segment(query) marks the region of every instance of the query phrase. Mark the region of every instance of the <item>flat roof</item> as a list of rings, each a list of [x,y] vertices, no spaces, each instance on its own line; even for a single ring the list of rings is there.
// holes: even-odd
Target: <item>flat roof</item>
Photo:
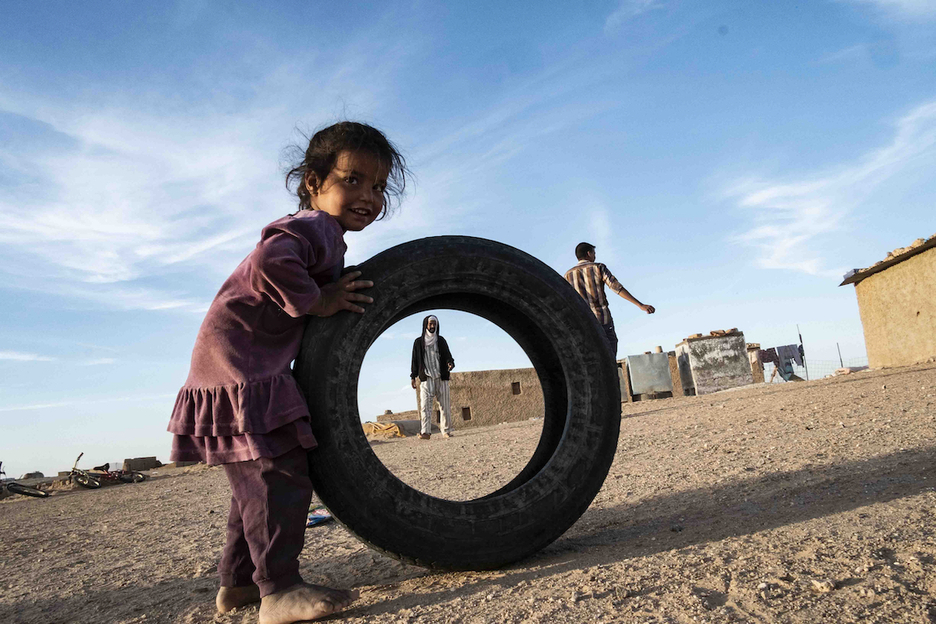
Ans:
[[[880,272],[909,258],[936,246],[936,235],[933,235],[922,243],[914,247],[905,248],[903,252],[885,259],[867,268],[861,269],[854,269],[845,274],[843,281],[840,286],[859,282],[868,277],[876,273]]]

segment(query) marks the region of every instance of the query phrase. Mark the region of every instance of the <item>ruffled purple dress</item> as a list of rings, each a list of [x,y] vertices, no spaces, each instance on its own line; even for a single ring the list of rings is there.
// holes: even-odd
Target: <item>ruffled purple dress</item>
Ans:
[[[329,213],[306,210],[275,221],[263,229],[260,242],[224,283],[209,309],[195,341],[189,375],[175,402],[168,429],[173,435],[171,461],[202,461],[213,465],[279,456],[299,446],[310,450],[317,445],[310,426],[310,415],[304,398],[289,368],[298,353],[305,323],[305,316],[320,297],[320,286],[336,280],[342,267],[346,247],[341,226]]]

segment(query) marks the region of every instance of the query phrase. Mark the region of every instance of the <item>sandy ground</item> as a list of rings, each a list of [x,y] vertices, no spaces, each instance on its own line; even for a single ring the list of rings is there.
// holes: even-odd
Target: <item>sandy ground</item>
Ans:
[[[362,596],[341,622],[936,622],[936,482],[934,432],[936,417],[936,364],[870,372],[805,383],[754,387],[707,396],[659,400],[625,405],[618,455],[602,491],[584,516],[559,540],[532,558],[499,571],[478,573],[436,573],[399,563],[367,549],[336,522],[308,529],[301,567],[308,581],[360,588]],[[214,609],[216,563],[221,549],[229,494],[222,470],[202,466],[161,473],[143,484],[59,492],[44,500],[16,496],[0,501],[0,623],[257,622],[257,609],[251,605],[221,617]],[[470,497],[493,489],[516,472],[532,452],[541,423],[534,421],[464,432],[449,440],[402,439],[373,445],[380,458],[407,482],[439,496]]]

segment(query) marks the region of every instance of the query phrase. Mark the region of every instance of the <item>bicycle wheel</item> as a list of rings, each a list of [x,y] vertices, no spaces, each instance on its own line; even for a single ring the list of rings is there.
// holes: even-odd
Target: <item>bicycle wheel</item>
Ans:
[[[5,486],[10,492],[27,496],[42,498],[48,497],[49,493],[36,488],[15,483],[10,483]]]
[[[601,487],[613,460],[620,428],[620,390],[614,361],[601,328],[581,296],[554,270],[521,251],[493,241],[456,236],[416,240],[383,252],[356,268],[376,284],[365,292],[375,300],[363,315],[345,313],[309,319],[294,373],[308,400],[318,449],[310,453],[310,473],[316,493],[335,518],[366,544],[399,559],[431,568],[480,570],[500,567],[532,554],[560,536],[582,515]],[[383,331],[405,316],[435,308],[459,310],[479,315],[502,328],[527,354],[540,380],[546,412],[539,444],[527,465],[509,483],[482,498],[466,501],[443,500],[420,492],[395,477],[376,457],[363,432],[358,412],[358,378],[366,351]]]
[[[74,481],[80,486],[90,489],[96,489],[101,487],[101,482],[97,479],[88,475],[79,474],[74,476]]]

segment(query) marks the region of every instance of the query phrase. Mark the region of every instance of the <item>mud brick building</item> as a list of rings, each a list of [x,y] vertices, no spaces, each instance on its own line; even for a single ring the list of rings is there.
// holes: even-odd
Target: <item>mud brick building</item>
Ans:
[[[534,368],[524,368],[451,373],[450,394],[453,420],[456,428],[488,425],[506,422],[514,422],[543,417],[545,412],[542,390]]]
[[[543,418],[545,411],[542,390],[534,368],[488,370],[451,373],[449,388],[453,427],[457,429],[528,420],[532,418]],[[418,409],[397,413],[388,412],[377,417],[377,422],[384,423],[420,418]],[[433,400],[433,423],[439,423],[439,405]],[[415,389],[414,405],[419,405],[419,390]]]
[[[918,239],[909,246],[891,251],[885,259],[867,268],[851,270],[840,285],[854,284],[862,323],[869,366],[873,368],[914,364],[936,356],[936,234],[927,239]]]

